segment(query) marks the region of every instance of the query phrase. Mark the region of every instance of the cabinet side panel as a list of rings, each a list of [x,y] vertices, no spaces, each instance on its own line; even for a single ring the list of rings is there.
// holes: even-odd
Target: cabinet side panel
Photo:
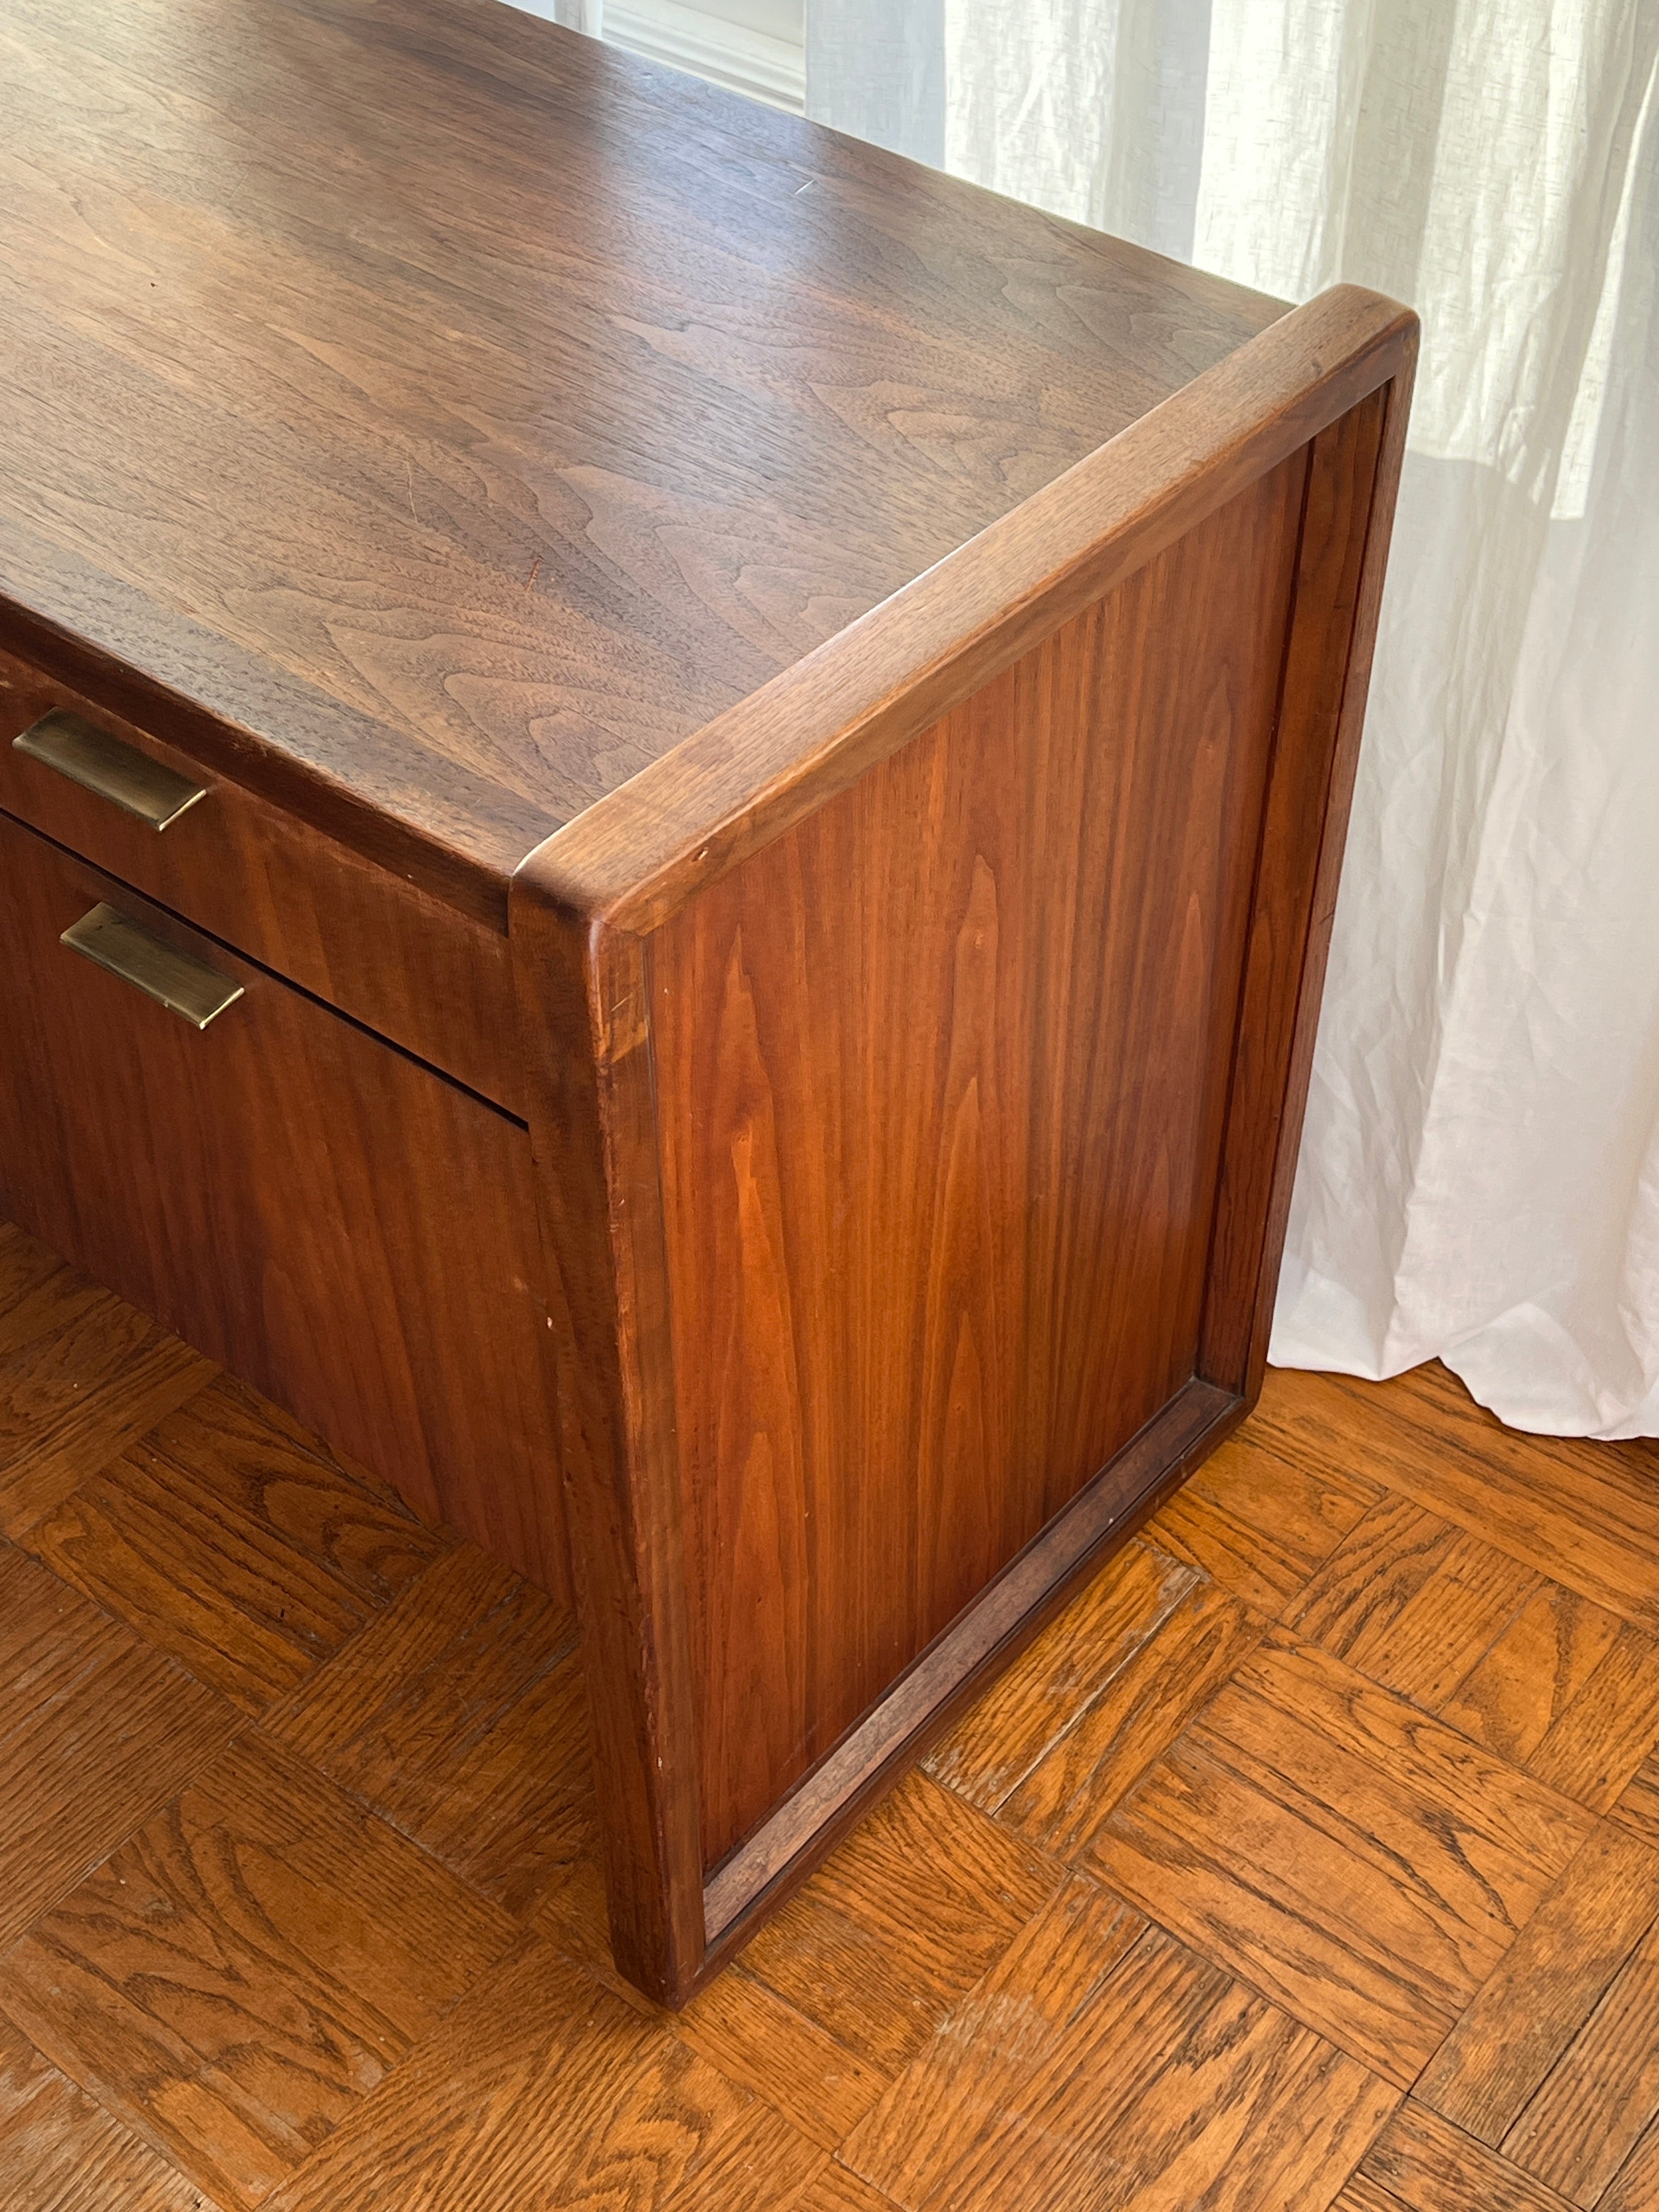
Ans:
[[[694,898],[651,937],[648,966],[705,1866],[730,1851],[1056,1511],[1194,1375],[1241,978],[1307,464],[1299,452],[881,765]]]

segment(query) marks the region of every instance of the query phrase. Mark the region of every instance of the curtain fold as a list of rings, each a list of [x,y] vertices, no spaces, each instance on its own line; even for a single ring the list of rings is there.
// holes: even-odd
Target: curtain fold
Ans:
[[[1382,1376],[1438,1355],[1513,1426],[1573,1435],[1659,1434],[1659,317],[1658,8],[1650,0],[810,0],[808,112],[991,185],[1293,300],[1349,278],[1410,301],[1424,317],[1424,350],[1272,1350],[1274,1361]]]

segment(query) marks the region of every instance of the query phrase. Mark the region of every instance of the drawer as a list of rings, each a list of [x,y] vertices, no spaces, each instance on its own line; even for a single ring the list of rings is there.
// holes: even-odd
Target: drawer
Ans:
[[[568,1580],[555,1462],[529,1138],[520,1123],[256,967],[239,960],[33,832],[0,816],[0,1210],[389,1480],[419,1513],[444,1519],[562,1597]],[[102,902],[139,924],[146,936],[115,947],[120,963],[180,953],[241,993],[204,1029],[59,939]]]
[[[0,807],[511,1110],[520,1111],[512,978],[506,937],[374,865],[231,781],[216,775],[17,659],[0,650]],[[54,710],[66,710],[100,733],[204,793],[161,830],[13,743]]]

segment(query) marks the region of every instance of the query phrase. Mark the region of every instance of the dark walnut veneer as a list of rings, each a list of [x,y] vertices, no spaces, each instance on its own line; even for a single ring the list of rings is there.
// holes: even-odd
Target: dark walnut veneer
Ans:
[[[1260,1389],[1409,399],[1415,319],[1352,287],[1295,310],[658,70],[486,0],[0,1],[10,114],[0,194],[0,738],[58,706],[203,781],[207,797],[160,836],[20,752],[0,762],[4,1205],[33,1228],[507,1559],[580,1605],[616,1956],[642,1989],[681,2003],[1095,1562],[1249,1409]],[[58,943],[84,896],[245,984],[202,1033]]]

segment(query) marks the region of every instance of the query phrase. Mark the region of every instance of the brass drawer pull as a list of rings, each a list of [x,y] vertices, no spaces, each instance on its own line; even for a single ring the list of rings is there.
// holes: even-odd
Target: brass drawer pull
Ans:
[[[200,1031],[244,994],[243,987],[200,961],[160,939],[110,905],[101,902],[62,933],[60,942],[134,986],[158,1003],[179,1014]]]
[[[74,714],[63,709],[52,711],[14,738],[12,746],[145,822],[158,832],[165,830],[205,795],[205,789]]]

